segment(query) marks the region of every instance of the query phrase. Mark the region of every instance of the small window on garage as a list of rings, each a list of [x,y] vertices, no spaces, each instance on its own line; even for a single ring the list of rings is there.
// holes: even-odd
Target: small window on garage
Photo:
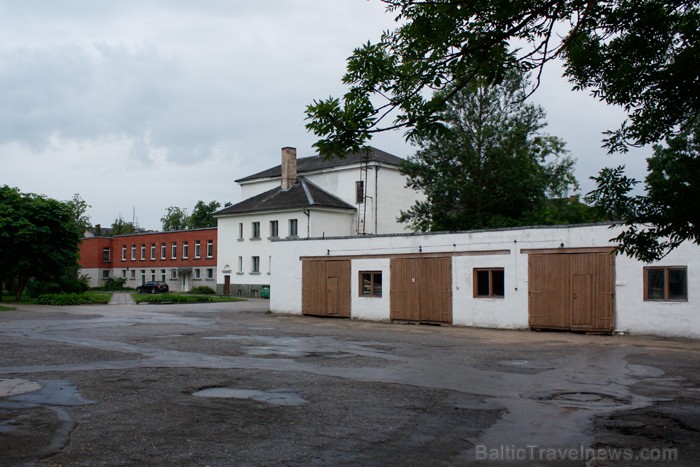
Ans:
[[[366,297],[382,297],[382,271],[361,271],[359,274],[359,295]]]
[[[503,298],[505,289],[504,284],[504,268],[475,268],[473,272],[473,279],[474,285],[473,290],[475,298]]]
[[[687,268],[678,266],[671,266],[667,267],[644,267],[644,300],[649,301],[687,301],[688,297],[687,288]]]

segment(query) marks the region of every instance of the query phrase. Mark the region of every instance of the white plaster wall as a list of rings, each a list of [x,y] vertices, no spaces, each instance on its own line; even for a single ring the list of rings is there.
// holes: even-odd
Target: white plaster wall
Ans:
[[[353,310],[351,317],[355,319],[374,320],[390,320],[390,260],[387,258],[378,258],[376,259],[359,259],[351,261],[351,310]],[[359,271],[382,271],[382,297],[366,297],[360,296]]]

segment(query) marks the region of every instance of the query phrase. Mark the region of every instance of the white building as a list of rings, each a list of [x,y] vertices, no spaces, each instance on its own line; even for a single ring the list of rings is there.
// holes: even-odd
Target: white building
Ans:
[[[371,320],[434,322],[468,326],[519,329],[554,329],[604,333],[619,332],[700,338],[700,247],[685,243],[657,263],[645,264],[625,256],[611,254],[614,245],[610,240],[620,229],[598,224],[594,225],[521,228],[457,233],[411,234],[277,241],[272,243],[273,266],[271,304],[272,312],[346,317]]]
[[[318,156],[297,159],[295,148],[282,148],[282,160],[280,165],[236,181],[242,187],[243,201],[216,212],[218,229],[217,280],[217,292],[227,295],[259,296],[264,286],[269,286],[274,256],[271,252],[271,240],[281,238],[299,238],[348,236],[405,232],[408,228],[397,221],[401,210],[407,210],[417,200],[417,193],[405,187],[406,179],[398,170],[402,159],[374,148],[367,152],[352,153],[341,159],[336,158],[328,160]]]

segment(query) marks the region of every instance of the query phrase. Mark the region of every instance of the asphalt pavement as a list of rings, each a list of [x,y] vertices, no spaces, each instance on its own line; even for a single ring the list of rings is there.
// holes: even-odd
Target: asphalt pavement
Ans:
[[[633,336],[607,336],[383,323],[269,314],[267,300],[193,305],[133,305],[126,296],[115,295],[112,305],[68,307],[21,306],[15,311],[0,312],[0,465],[469,465],[473,464],[572,465],[700,465],[700,341]]]

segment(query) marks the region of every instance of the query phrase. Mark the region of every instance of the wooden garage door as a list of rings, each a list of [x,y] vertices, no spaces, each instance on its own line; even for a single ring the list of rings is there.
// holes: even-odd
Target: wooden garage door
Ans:
[[[351,294],[350,296],[350,260],[303,260],[302,265],[302,313],[308,315],[350,317]]]
[[[395,258],[391,260],[390,309],[390,317],[394,320],[401,320],[452,323],[452,299],[451,258],[447,257],[441,258]]]
[[[594,253],[530,254],[528,278],[529,286],[529,322],[531,328],[576,330],[583,331],[612,332],[614,325],[614,256],[609,253]]]

